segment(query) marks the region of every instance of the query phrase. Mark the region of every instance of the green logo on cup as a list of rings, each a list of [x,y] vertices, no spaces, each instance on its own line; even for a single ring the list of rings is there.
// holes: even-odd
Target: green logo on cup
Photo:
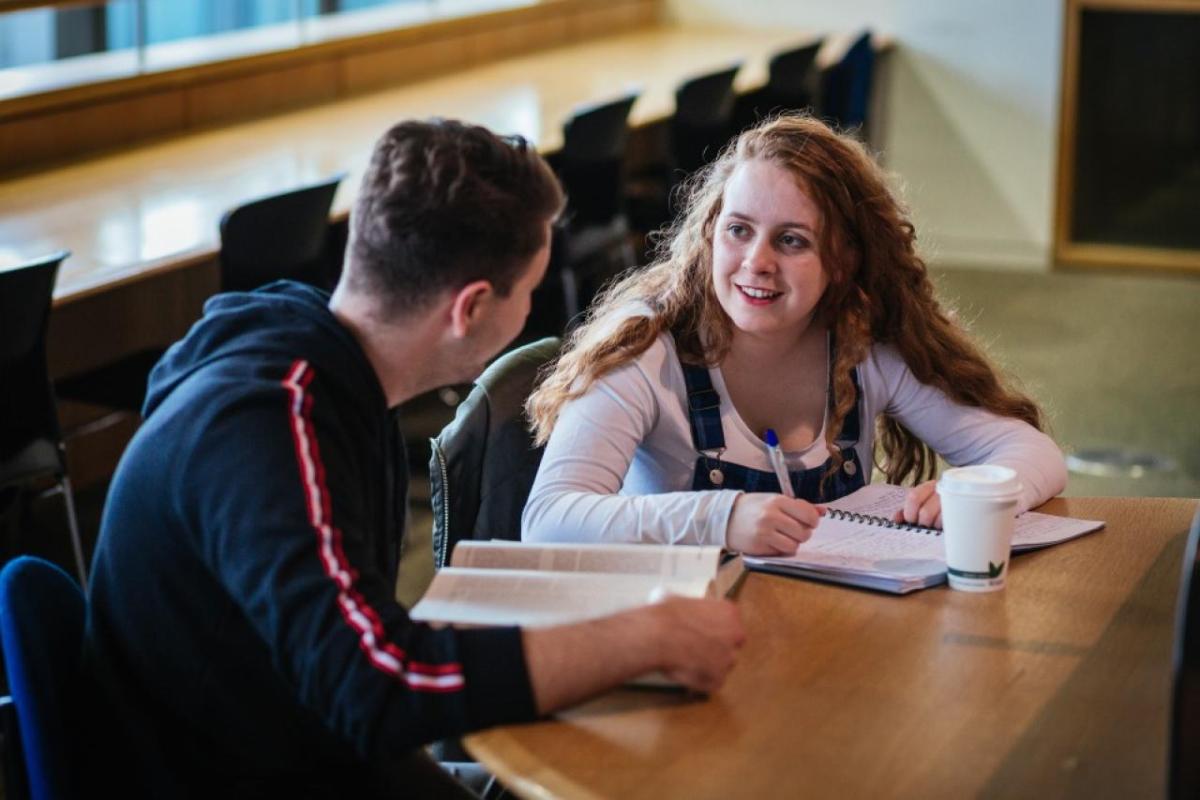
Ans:
[[[995,579],[1000,577],[1003,573],[1006,562],[1003,561],[998,564],[989,561],[988,572],[962,570],[948,567],[949,574],[958,578],[983,580],[984,579]]]

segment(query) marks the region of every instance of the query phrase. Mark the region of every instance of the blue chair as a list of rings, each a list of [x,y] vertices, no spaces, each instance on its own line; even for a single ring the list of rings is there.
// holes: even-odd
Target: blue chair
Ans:
[[[11,749],[14,728],[23,758],[10,760],[5,783],[5,797],[19,797],[26,786],[31,800],[68,800],[78,795],[80,737],[78,733],[80,665],[85,609],[84,597],[78,585],[62,569],[37,557],[23,556],[8,563],[0,573],[0,643],[10,694],[9,716],[15,716],[16,726],[7,726],[5,745]]]
[[[802,46],[774,53],[768,64],[768,83],[758,89],[738,95],[734,115],[734,131],[742,131],[755,125],[766,117],[785,112],[809,110],[814,106],[820,76],[816,60],[824,43],[823,38]]]
[[[847,51],[839,62],[828,69],[823,76],[819,109],[822,117],[843,129],[863,128],[867,123],[874,69],[875,55],[869,30],[860,35]]]

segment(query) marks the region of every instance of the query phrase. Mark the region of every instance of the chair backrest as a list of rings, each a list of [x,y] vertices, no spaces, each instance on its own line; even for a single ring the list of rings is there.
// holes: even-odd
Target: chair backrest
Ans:
[[[84,619],[84,597],[79,587],[63,570],[39,558],[24,556],[9,562],[0,573],[0,645],[16,718],[26,780],[32,800],[76,797],[80,762],[80,664]]]
[[[57,269],[70,253],[60,251],[0,272],[0,388],[0,458],[10,455],[37,438],[59,439],[59,432],[53,392],[48,373],[45,346],[46,333]]]
[[[771,111],[782,110],[799,110],[811,106],[817,82],[816,58],[823,44],[823,39],[811,44],[777,53],[770,59],[768,67],[769,73],[766,96]]]
[[[1177,607],[1173,667],[1171,722],[1169,749],[1168,793],[1170,798],[1192,798],[1200,795],[1200,511],[1198,511],[1190,528],[1185,549]]]
[[[320,182],[279,194],[251,201],[226,212],[220,222],[221,252],[221,287],[223,291],[250,290],[279,279],[294,279],[325,287],[329,282],[326,267],[330,226],[329,215],[335,194],[344,172]]]
[[[633,93],[615,100],[578,109],[563,127],[563,146],[557,157],[558,171],[568,198],[569,214],[574,224],[605,223],[621,212],[622,185],[621,176],[629,130],[627,117],[638,96]]]
[[[871,33],[867,30],[850,47],[839,62],[828,69],[823,77],[820,109],[822,116],[844,129],[860,127],[866,123],[873,77],[875,54],[871,39]]]
[[[499,358],[482,374],[466,400],[459,405],[455,418],[432,442],[433,455],[430,467],[432,489],[434,566],[439,569],[448,562],[455,544],[462,539],[520,539],[520,518],[542,456],[542,448],[534,448],[523,406],[542,367],[556,357],[562,341],[549,337],[513,350]]]
[[[680,85],[676,92],[676,110],[670,124],[672,156],[675,168],[686,173],[692,172],[714,158],[732,134],[731,123],[736,99],[733,84],[741,63],[728,68],[693,78]]]

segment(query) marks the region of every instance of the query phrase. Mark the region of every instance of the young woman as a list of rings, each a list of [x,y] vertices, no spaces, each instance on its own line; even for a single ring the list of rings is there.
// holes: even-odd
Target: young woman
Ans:
[[[684,207],[653,265],[624,277],[601,296],[527,404],[537,439],[547,447],[522,520],[525,540],[618,541],[716,544],[753,554],[791,554],[811,533],[821,514],[820,503],[849,493],[869,482],[876,455],[889,483],[915,483],[898,518],[926,525],[940,525],[940,503],[933,486],[937,454],[951,464],[994,463],[1015,468],[1023,484],[1022,511],[1062,491],[1067,476],[1061,451],[1042,431],[1041,413],[1033,401],[1011,388],[935,298],[925,265],[915,250],[915,230],[879,168],[859,143],[806,116],[783,116],[746,132],[689,185]],[[777,432],[797,499],[782,495],[762,435],[769,428]]]

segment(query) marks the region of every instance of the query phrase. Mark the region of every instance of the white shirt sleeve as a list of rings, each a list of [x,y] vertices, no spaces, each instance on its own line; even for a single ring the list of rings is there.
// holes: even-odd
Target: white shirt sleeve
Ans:
[[[663,432],[671,442],[665,455],[652,453],[655,430],[663,416],[660,402],[682,402],[664,384],[673,354],[661,338],[637,360],[602,377],[580,397],[564,405],[549,440],[522,518],[522,538],[526,541],[633,542],[723,545],[729,516],[739,491],[690,491],[690,463],[696,457],[687,440],[680,441],[677,432]],[[644,485],[627,495],[621,493],[634,457],[659,461],[641,472],[663,477],[653,494]],[[682,414],[671,409],[672,422]]]
[[[875,345],[865,366],[867,373],[863,382],[869,385],[877,378],[886,388],[880,404],[872,403],[877,413],[886,411],[894,416],[914,434],[929,445],[953,466],[986,463],[1007,466],[1016,471],[1022,484],[1021,512],[1034,507],[1062,492],[1066,485],[1067,471],[1062,452],[1050,437],[1020,420],[954,402],[938,389],[918,381],[899,354],[892,347]]]

